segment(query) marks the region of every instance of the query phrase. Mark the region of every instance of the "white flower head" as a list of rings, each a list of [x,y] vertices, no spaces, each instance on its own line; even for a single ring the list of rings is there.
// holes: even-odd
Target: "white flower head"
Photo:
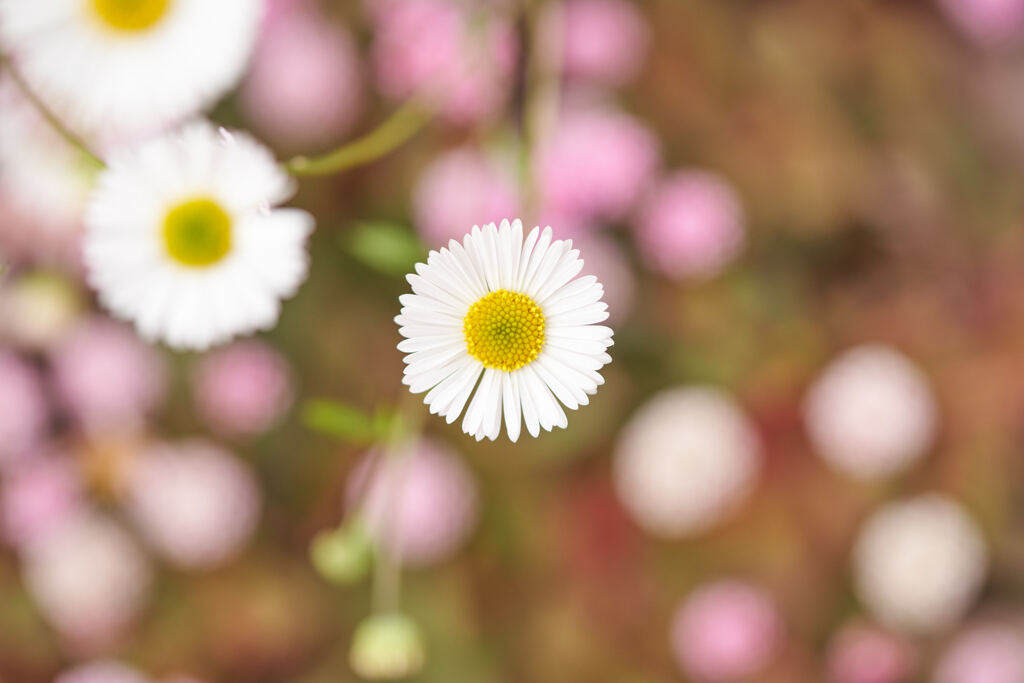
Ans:
[[[231,88],[242,75],[255,42],[263,11],[261,0],[0,0],[0,41],[35,92],[66,122],[81,133],[123,138],[150,133],[195,114]]]
[[[905,469],[925,455],[935,439],[938,421],[938,410],[926,378],[905,356],[885,345],[869,344],[850,349],[833,361],[814,384],[807,395],[804,412],[808,433],[822,457],[833,466],[857,478],[883,477]]]
[[[304,244],[313,227],[313,218],[302,210],[271,208],[287,200],[294,190],[291,178],[276,165],[270,152],[245,134],[219,132],[206,122],[198,122],[112,157],[87,206],[83,252],[90,284],[98,291],[101,302],[114,314],[134,322],[142,337],[163,340],[170,346],[200,350],[242,334],[272,327],[278,318],[281,299],[293,295],[305,277],[309,261]]]
[[[666,390],[651,399],[639,409],[622,431],[615,451],[614,478],[617,495],[634,520],[650,533],[667,538],[679,538],[703,532],[731,510],[752,487],[760,468],[760,443],[753,425],[732,398],[719,390],[701,387],[686,387]]]
[[[977,595],[986,576],[987,554],[980,532],[959,503],[936,493],[887,505],[871,517],[861,531],[854,549],[854,572],[857,591],[861,599],[877,618],[890,627],[913,632],[933,632],[949,626],[962,616]]]
[[[476,226],[460,243],[451,239],[447,248],[430,252],[426,264],[416,264],[416,273],[406,276],[414,292],[400,297],[402,311],[395,319],[404,338],[397,348],[407,354],[404,381],[413,393],[427,392],[424,403],[452,424],[467,406],[462,430],[478,439],[497,439],[504,421],[509,439],[517,441],[523,421],[528,432],[536,438],[541,430],[568,426],[563,406],[573,409],[586,404],[604,380],[598,371],[612,360],[606,351],[612,344],[612,329],[598,324],[608,317],[602,287],[592,275],[575,279],[584,264],[569,240],[553,240],[551,228],[534,228],[524,240],[522,222],[505,220],[499,225]]]

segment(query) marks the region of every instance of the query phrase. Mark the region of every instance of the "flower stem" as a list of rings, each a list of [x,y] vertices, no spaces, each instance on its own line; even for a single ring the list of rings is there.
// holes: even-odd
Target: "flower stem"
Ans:
[[[533,173],[534,156],[537,148],[549,135],[557,120],[560,94],[562,9],[559,5],[541,0],[532,0],[525,4],[525,21],[527,29],[527,59],[525,65],[525,87],[522,116],[523,128],[520,156],[520,182],[524,206],[524,219],[531,223],[536,217],[539,202],[538,191]]]
[[[69,129],[60,119],[39,97],[32,89],[11,62],[10,58],[0,53],[0,68],[5,68],[12,80],[25,98],[31,103],[52,129],[69,143],[101,168],[106,166],[104,160],[96,153],[91,148],[84,140]]]
[[[407,101],[373,131],[328,153],[314,157],[298,156],[284,163],[285,170],[296,176],[321,176],[333,174],[371,162],[384,156],[405,142],[420,130],[430,118],[430,114],[417,101]]]

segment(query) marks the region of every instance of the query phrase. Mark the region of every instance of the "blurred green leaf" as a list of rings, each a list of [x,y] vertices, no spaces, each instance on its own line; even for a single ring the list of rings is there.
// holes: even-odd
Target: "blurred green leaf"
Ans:
[[[374,443],[382,434],[381,421],[357,408],[340,402],[327,399],[314,399],[306,402],[303,411],[303,420],[307,427],[324,435],[339,438],[347,442],[364,445]]]
[[[385,221],[367,221],[357,224],[348,241],[348,251],[357,259],[369,267],[387,275],[402,276],[412,271],[415,263],[425,258],[425,249],[413,231],[407,227],[399,224]]]

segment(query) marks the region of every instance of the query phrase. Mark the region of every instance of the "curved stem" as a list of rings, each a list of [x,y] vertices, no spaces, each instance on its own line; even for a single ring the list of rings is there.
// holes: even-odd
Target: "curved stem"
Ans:
[[[52,128],[71,145],[77,149],[100,167],[104,167],[106,162],[80,137],[70,130],[60,119],[36,94],[14,66],[6,55],[0,54],[0,67],[5,68],[12,80],[25,98],[29,101]]]
[[[387,154],[408,140],[426,124],[430,116],[421,105],[412,100],[404,104],[375,129],[366,135],[323,155],[312,157],[298,156],[284,163],[284,169],[295,176],[324,176],[350,169],[375,160]]]

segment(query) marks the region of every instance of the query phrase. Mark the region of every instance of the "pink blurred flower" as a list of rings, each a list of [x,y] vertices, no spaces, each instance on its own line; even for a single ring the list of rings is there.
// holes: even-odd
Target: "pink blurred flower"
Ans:
[[[378,86],[387,96],[403,99],[418,95],[432,98],[449,121],[459,124],[469,123],[485,118],[499,110],[508,98],[516,52],[514,29],[498,12],[451,0],[393,0],[379,5],[370,13],[376,25],[373,59]]]
[[[162,356],[153,348],[144,342],[128,327],[103,319],[96,318],[82,323],[57,346],[52,355],[53,379],[60,400],[82,426],[91,431],[100,431],[116,427],[133,427],[158,406],[164,395],[166,372]]]
[[[714,275],[737,256],[745,241],[744,214],[740,200],[732,186],[718,175],[702,171],[680,171],[663,180],[646,201],[636,225],[638,246],[641,255],[651,268],[671,278],[706,277]]]
[[[64,637],[83,647],[103,647],[118,638],[138,613],[148,593],[151,581],[151,571],[146,559],[130,537],[114,522],[93,512],[84,511],[65,519],[52,530],[23,548],[23,571],[27,587],[44,616]]]
[[[560,13],[555,9],[549,12],[545,22],[551,31],[559,30],[553,42],[561,42],[562,68],[567,76],[609,86],[622,86],[636,77],[643,65],[650,36],[650,30],[635,4],[624,0],[567,0]]]
[[[993,46],[1009,42],[1021,36],[1024,31],[1024,0],[938,0],[939,7],[953,24],[970,38],[980,44]]]
[[[18,547],[28,544],[42,537],[75,512],[81,503],[81,483],[79,473],[68,459],[43,455],[32,458],[6,474],[3,484],[0,506],[4,536],[11,545]]]
[[[214,446],[199,442],[191,442],[176,446],[160,446],[142,456],[128,475],[127,507],[146,541],[172,563],[183,568],[200,569],[222,565],[234,558],[248,541],[257,526],[260,507],[260,491],[252,472],[234,456]]]
[[[629,213],[650,181],[657,166],[659,156],[657,139],[640,121],[624,113],[603,105],[585,105],[575,104],[567,107],[561,114],[549,137],[535,151],[535,175],[545,213],[565,216],[619,221]]]
[[[56,679],[54,683],[151,683],[149,678],[132,668],[120,662],[113,660],[98,660],[80,665],[64,672]]]
[[[291,2],[269,13],[241,92],[241,103],[248,117],[257,129],[273,140],[295,148],[310,147],[336,139],[350,128],[359,114],[363,103],[361,87],[361,68],[354,40],[344,27],[321,16],[306,2]]]
[[[914,674],[917,658],[915,652],[909,642],[884,630],[865,624],[855,623],[844,627],[830,642],[828,652],[829,683],[901,683]]]
[[[971,629],[957,637],[938,663],[934,679],[935,683],[1018,683],[1024,680],[1024,634],[1021,630],[1006,626],[993,624]]]
[[[604,300],[608,305],[609,321],[620,321],[626,318],[632,308],[635,289],[635,277],[631,267],[621,249],[613,240],[596,234],[581,234],[573,237],[573,247],[580,250],[580,257],[584,262],[581,276],[594,275],[604,287]]]
[[[473,226],[496,222],[516,215],[518,203],[516,184],[510,169],[506,169],[496,160],[478,148],[467,146],[446,151],[437,157],[421,172],[413,191],[413,209],[418,230],[429,247],[445,246],[450,238],[461,239]]]
[[[383,543],[407,565],[422,566],[437,563],[451,555],[466,538],[476,523],[477,511],[476,487],[471,475],[457,455],[441,444],[428,440],[419,440],[400,452],[389,455],[376,451],[371,452],[357,468],[350,481],[348,497],[351,504],[358,504],[361,517],[372,537]]]
[[[770,598],[759,589],[739,581],[723,580],[701,587],[689,596],[676,612],[671,627],[671,645],[679,665],[686,674],[700,681],[727,681],[746,678],[764,669],[770,661],[781,639],[782,625]]]
[[[197,407],[205,421],[222,433],[232,435],[256,435],[271,429],[290,407],[293,399],[290,370],[284,357],[270,346],[255,340],[247,340],[238,342],[209,354],[201,360],[194,374],[194,396]]]
[[[42,434],[48,421],[48,409],[38,374],[33,368],[14,353],[0,348],[0,465],[5,465],[20,457],[35,444]]]

